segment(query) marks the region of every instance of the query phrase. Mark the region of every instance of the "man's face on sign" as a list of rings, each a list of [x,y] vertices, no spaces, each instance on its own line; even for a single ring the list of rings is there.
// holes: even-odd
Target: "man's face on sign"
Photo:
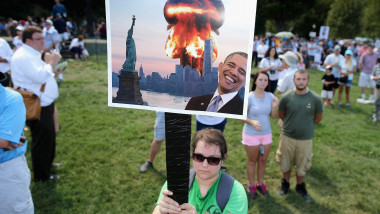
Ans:
[[[220,63],[218,67],[218,76],[219,80],[218,89],[219,94],[224,94],[238,91],[242,88],[245,83],[246,77],[247,59],[244,57],[238,54],[234,54],[226,59],[224,63]]]

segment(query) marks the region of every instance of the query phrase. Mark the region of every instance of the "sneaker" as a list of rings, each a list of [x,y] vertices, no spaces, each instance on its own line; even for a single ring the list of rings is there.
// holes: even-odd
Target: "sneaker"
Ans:
[[[138,172],[141,173],[145,173],[149,168],[153,167],[153,164],[151,162],[147,161],[145,163],[141,165]]]
[[[301,194],[301,195],[305,200],[306,202],[310,202],[311,199],[310,198],[308,195],[306,188],[306,184],[304,182],[301,184],[297,184],[295,189],[297,193]]]
[[[348,104],[347,102],[346,107],[348,108],[352,108],[352,107],[349,102]]]
[[[338,103],[337,106],[340,107],[342,106],[342,103]]]
[[[259,185],[257,185],[256,188],[263,196],[269,196],[269,194],[267,190],[267,185],[263,184]]]
[[[290,184],[283,178],[281,181],[281,187],[279,191],[278,192],[279,195],[282,196],[288,193]]]
[[[252,185],[248,185],[248,192],[249,196],[253,199],[256,199],[257,197],[256,186]]]

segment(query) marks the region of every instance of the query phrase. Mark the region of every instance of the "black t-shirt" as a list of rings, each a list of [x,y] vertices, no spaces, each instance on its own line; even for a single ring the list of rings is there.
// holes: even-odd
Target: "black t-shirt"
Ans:
[[[325,82],[336,81],[335,77],[331,74],[329,75],[325,74],[322,78],[322,80],[323,80],[327,81]],[[323,86],[323,90],[332,91],[334,84],[329,84],[327,87],[324,83]]]

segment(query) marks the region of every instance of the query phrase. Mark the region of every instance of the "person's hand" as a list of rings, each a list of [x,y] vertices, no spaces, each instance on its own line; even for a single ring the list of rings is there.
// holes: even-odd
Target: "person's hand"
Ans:
[[[19,144],[13,144],[9,141],[2,139],[0,139],[0,148],[6,149],[9,150],[15,150],[13,149],[20,147],[18,146],[23,146],[26,138],[25,136],[21,136]]]
[[[60,69],[56,70],[54,73],[55,77],[59,77],[57,76],[62,73],[62,70]]]
[[[59,52],[58,52],[55,50],[53,50],[53,51],[50,56],[51,57],[48,57],[45,61],[49,64],[54,68],[62,57]]]
[[[184,214],[197,214],[196,208],[192,205],[188,203],[183,203],[185,204],[180,205],[180,208],[183,210],[179,213]]]
[[[4,63],[8,63],[8,61],[0,56],[0,63],[3,62]]]
[[[251,123],[255,130],[260,131],[262,126],[263,125],[259,122],[261,121],[255,120],[251,120]]]
[[[269,70],[274,70],[275,66],[274,65],[270,65],[272,66],[269,66]]]
[[[278,104],[279,106],[279,101],[277,97],[274,97],[271,104],[272,109],[275,108],[277,108]]]
[[[171,198],[167,196],[172,195],[174,193],[168,190],[164,190],[162,191],[163,195],[159,204],[159,211],[162,213],[177,214],[181,212],[181,209],[178,203]]]

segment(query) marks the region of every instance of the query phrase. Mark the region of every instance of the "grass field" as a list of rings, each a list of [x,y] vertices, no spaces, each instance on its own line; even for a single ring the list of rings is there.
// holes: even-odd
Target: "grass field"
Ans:
[[[112,108],[107,106],[107,88],[106,57],[100,57],[97,64],[94,57],[86,61],[71,61],[64,75],[65,81],[60,84],[60,96],[56,102],[59,112],[61,130],[57,136],[56,162],[63,164],[54,170],[61,176],[56,182],[32,183],[31,188],[36,213],[151,213],[166,175],[165,160],[165,145],[154,161],[155,169],[142,174],[137,173],[138,167],[147,159],[153,135],[155,112],[149,111]],[[326,107],[322,122],[316,127],[313,148],[313,165],[305,180],[312,201],[307,203],[294,191],[295,179],[292,175],[290,193],[283,198],[277,195],[281,177],[275,158],[280,133],[276,119],[272,121],[274,141],[267,165],[265,180],[271,196],[267,198],[249,199],[249,213],[380,213],[380,168],[379,164],[380,152],[380,126],[375,126],[368,118],[373,111],[373,105],[357,104],[355,99],[359,97],[358,78],[356,74],[351,92],[351,96],[353,109],[335,107]],[[245,150],[241,143],[241,135],[243,124],[240,120],[228,119],[225,134],[228,144],[228,159],[225,163],[228,172],[246,186],[247,178],[245,169],[246,159]],[[322,86],[320,80],[323,74],[319,71],[310,71],[311,77],[310,88],[320,94]],[[31,170],[30,152],[26,153]],[[28,141],[31,142],[30,133],[27,131]]]

